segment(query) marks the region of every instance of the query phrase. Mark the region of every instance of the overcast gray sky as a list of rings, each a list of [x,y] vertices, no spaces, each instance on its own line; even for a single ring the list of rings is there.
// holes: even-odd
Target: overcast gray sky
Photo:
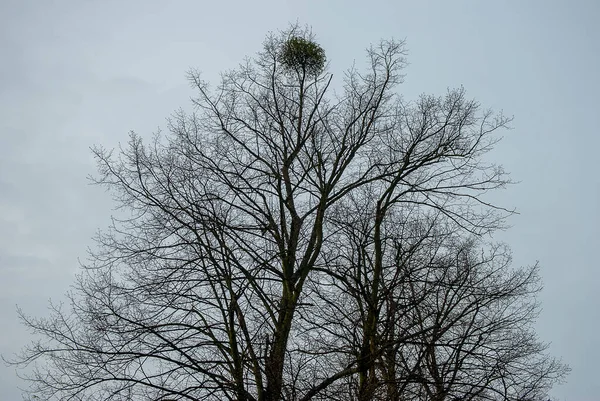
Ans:
[[[16,318],[16,303],[35,316],[44,314],[48,299],[62,300],[95,229],[107,226],[112,204],[100,188],[88,186],[86,176],[95,171],[88,147],[98,143],[110,148],[126,140],[130,129],[146,136],[165,124],[165,118],[178,107],[189,108],[192,91],[185,79],[185,71],[194,66],[205,72],[204,77],[216,83],[219,71],[235,67],[242,58],[259,50],[266,32],[284,28],[291,22],[311,25],[336,72],[362,60],[366,46],[383,38],[407,38],[410,64],[402,91],[408,99],[423,92],[442,94],[447,88],[461,85],[483,104],[515,116],[513,127],[492,155],[521,183],[493,196],[504,206],[515,207],[521,214],[511,219],[512,228],[498,237],[513,246],[515,264],[541,263],[545,285],[538,328],[541,339],[551,342],[551,353],[563,357],[573,370],[568,382],[553,392],[560,400],[593,401],[600,395],[598,334],[600,327],[598,249],[600,245],[600,180],[599,176],[600,122],[600,1],[499,0],[445,1],[184,1],[0,0],[0,326],[0,353],[10,355],[31,340]],[[0,365],[0,401],[19,400],[19,382],[13,369]]]

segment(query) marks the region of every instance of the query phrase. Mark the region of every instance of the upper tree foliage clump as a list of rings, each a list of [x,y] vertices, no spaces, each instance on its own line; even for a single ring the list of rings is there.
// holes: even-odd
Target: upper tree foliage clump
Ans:
[[[299,36],[294,35],[283,42],[279,56],[279,61],[286,69],[296,71],[301,71],[311,76],[316,76],[324,71],[326,60],[325,52],[322,47],[313,40]]]
[[[104,401],[110,400],[363,401],[546,400],[552,385],[564,378],[569,368],[550,355],[533,330],[539,307],[536,297],[541,288],[538,266],[512,267],[509,247],[489,240],[495,231],[503,228],[512,211],[489,202],[488,194],[511,182],[502,167],[485,159],[511,119],[483,108],[461,88],[406,101],[399,92],[406,63],[403,41],[383,41],[367,49],[364,71],[352,68],[345,75],[340,90],[332,94],[333,75],[327,70],[325,53],[308,30],[292,27],[289,31],[267,37],[262,53],[226,74],[212,91],[196,72],[189,75],[196,92],[194,113],[177,112],[169,120],[167,136],[148,140],[132,133],[128,145],[115,151],[94,148],[99,170],[94,182],[109,189],[124,216],[100,234],[65,304],[53,305],[48,317],[36,318],[21,314],[25,324],[39,336],[13,363],[29,367],[30,399]]]

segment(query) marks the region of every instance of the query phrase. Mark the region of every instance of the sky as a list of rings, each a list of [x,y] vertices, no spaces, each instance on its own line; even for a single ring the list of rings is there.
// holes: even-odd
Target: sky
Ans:
[[[89,185],[86,177],[96,169],[89,147],[96,144],[111,148],[127,141],[129,130],[146,137],[165,125],[165,119],[178,108],[189,109],[193,92],[184,75],[191,67],[203,71],[203,77],[216,84],[221,71],[235,67],[245,58],[260,50],[265,35],[296,22],[311,26],[339,80],[344,69],[364,59],[364,49],[384,38],[406,39],[409,54],[406,81],[399,89],[406,99],[416,98],[420,93],[442,94],[450,87],[462,86],[483,105],[514,116],[514,123],[490,157],[503,165],[519,183],[493,196],[496,202],[520,212],[509,221],[512,227],[496,237],[512,246],[515,265],[541,264],[545,287],[540,297],[543,309],[536,328],[541,339],[551,343],[550,351],[572,367],[568,382],[552,391],[558,400],[593,401],[600,394],[598,333],[600,329],[598,249],[600,245],[600,181],[598,152],[600,148],[600,2],[592,0],[413,1],[347,0],[291,1],[25,0],[0,0],[0,328],[0,353],[8,357],[33,339],[17,319],[16,304],[32,315],[44,316],[49,300],[62,301],[96,230],[107,226],[114,205],[103,189]],[[13,369],[0,364],[0,401],[20,400],[19,386],[25,386]]]

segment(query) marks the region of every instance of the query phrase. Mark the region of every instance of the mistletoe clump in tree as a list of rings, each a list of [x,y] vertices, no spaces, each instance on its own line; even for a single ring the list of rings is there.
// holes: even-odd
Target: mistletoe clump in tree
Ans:
[[[279,62],[286,68],[303,75],[313,76],[317,76],[322,72],[325,67],[326,58],[324,50],[315,42],[311,39],[300,36],[292,36],[282,43],[279,55]]]

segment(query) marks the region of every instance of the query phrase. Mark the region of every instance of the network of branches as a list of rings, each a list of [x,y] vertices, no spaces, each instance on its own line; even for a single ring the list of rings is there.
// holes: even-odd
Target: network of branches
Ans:
[[[214,91],[193,71],[189,77],[197,93],[192,114],[177,112],[169,121],[169,134],[146,142],[132,133],[128,145],[115,151],[94,148],[99,169],[94,181],[110,190],[121,211],[108,230],[101,232],[66,304],[54,305],[49,317],[37,318],[21,314],[25,323],[41,337],[12,362],[27,367],[30,397],[48,400],[242,400],[246,401],[393,400],[542,400],[569,369],[550,355],[533,330],[540,287],[538,266],[513,268],[508,247],[490,240],[490,235],[503,228],[511,211],[489,202],[488,193],[510,183],[502,168],[485,160],[497,139],[497,131],[506,127],[511,118],[481,108],[461,87],[439,96],[424,95],[410,102],[398,95],[406,61],[403,41],[383,41],[367,50],[366,71],[348,70],[337,95],[331,90],[333,75],[326,69],[325,54],[308,30],[292,27],[289,31],[268,36],[263,51],[237,69],[225,73]]]

